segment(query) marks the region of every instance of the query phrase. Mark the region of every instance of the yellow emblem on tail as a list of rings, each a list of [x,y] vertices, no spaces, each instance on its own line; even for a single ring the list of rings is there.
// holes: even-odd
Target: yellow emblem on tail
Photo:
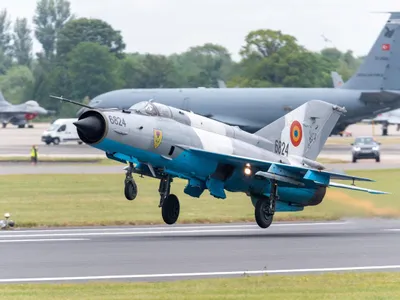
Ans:
[[[157,129],[155,129],[153,130],[154,134],[154,148],[158,148],[160,146],[162,139],[162,131]]]

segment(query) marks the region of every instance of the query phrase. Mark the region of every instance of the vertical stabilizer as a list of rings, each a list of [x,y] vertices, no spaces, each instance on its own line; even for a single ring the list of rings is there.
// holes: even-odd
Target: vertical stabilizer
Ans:
[[[389,18],[384,27],[381,31],[373,46],[356,73],[344,84],[342,88],[347,89],[378,90],[400,90],[400,29],[400,12],[391,12]]]
[[[342,78],[340,74],[336,72],[331,72],[331,76],[334,88],[340,88],[342,87],[344,83]]]
[[[0,106],[6,106],[10,105],[9,102],[7,102],[4,96],[0,90]]]
[[[254,134],[267,139],[275,143],[275,152],[288,156],[304,157],[312,160],[316,159],[336,124],[341,114],[345,112],[344,108],[319,100],[313,100],[306,103],[258,131]]]

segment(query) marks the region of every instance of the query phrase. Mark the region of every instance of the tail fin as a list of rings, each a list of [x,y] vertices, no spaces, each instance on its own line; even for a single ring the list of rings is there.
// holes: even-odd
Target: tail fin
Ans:
[[[304,104],[282,117],[258,131],[254,133],[275,143],[275,152],[290,156],[303,157],[312,160],[316,159],[336,124],[341,114],[346,113],[345,109],[323,101],[317,100],[313,100]]]
[[[392,12],[389,18],[366,58],[356,73],[341,87],[345,89],[386,90],[400,90],[400,81],[397,79],[400,78],[400,12]]]
[[[341,75],[336,72],[331,72],[331,76],[334,88],[338,88],[342,87],[343,83],[344,83],[342,78]]]
[[[9,104],[9,102],[7,102],[4,96],[0,90],[0,106],[8,106]]]

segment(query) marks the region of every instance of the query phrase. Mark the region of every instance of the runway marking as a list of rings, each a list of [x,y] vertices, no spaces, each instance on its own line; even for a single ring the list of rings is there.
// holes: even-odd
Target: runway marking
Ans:
[[[12,240],[0,240],[0,243],[9,243],[26,242],[45,242],[70,241],[80,241],[89,240],[91,239],[77,238],[71,238],[69,239],[30,239]]]
[[[199,229],[191,230],[168,230],[142,231],[132,231],[110,232],[89,232],[67,233],[54,233],[32,234],[20,234],[0,235],[1,238],[9,238],[32,237],[46,237],[51,236],[56,237],[79,236],[104,236],[133,235],[148,235],[171,234],[177,234],[200,233],[210,233],[233,232],[267,232],[257,226],[251,226],[254,228],[250,228],[246,229],[244,228],[228,229],[207,229],[197,230]]]
[[[244,275],[280,274],[301,273],[324,272],[356,271],[377,270],[400,269],[400,265],[387,265],[385,266],[376,266],[354,267],[321,268],[297,269],[266,270],[244,271],[207,272],[179,273],[153,274],[120,275],[91,276],[69,277],[53,277],[31,278],[22,278],[0,279],[0,283],[25,282],[57,281],[70,281],[93,280],[127,279],[163,278],[186,277],[200,277],[221,276]]]
[[[4,234],[28,233],[43,232],[81,232],[100,231],[121,231],[150,230],[167,230],[171,231],[175,230],[198,229],[208,229],[237,228],[260,228],[256,225],[251,225],[248,224],[244,225],[220,225],[188,226],[166,227],[144,227],[114,228],[81,228],[67,229],[69,228],[61,229],[52,229],[30,230],[25,230],[5,231],[0,233],[0,238]],[[333,226],[349,224],[346,220],[342,222],[324,222],[302,223],[282,223],[272,224],[270,228],[279,227],[316,226],[322,226],[333,225]]]

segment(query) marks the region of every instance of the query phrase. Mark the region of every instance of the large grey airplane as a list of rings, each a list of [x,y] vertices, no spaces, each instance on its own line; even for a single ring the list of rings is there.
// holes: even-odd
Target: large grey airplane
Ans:
[[[32,120],[38,115],[46,115],[54,113],[53,111],[50,111],[40,106],[36,101],[32,100],[27,101],[21,104],[14,105],[9,102],[5,99],[3,95],[0,90],[0,119],[2,123],[2,127],[5,128],[9,122],[13,125],[18,126],[18,128],[24,128],[27,124],[29,128],[33,128],[33,125],[28,122]]]
[[[389,18],[363,63],[355,74],[344,84],[339,88],[198,88],[164,89],[125,89],[112,91],[98,96],[92,99],[88,105],[97,108],[113,108],[126,109],[139,102],[151,99],[161,103],[199,114],[230,125],[237,126],[248,132],[253,133],[288,112],[313,99],[319,99],[346,108],[347,114],[342,116],[332,132],[336,134],[342,131],[349,125],[378,114],[382,112],[392,110],[400,107],[400,32],[400,12],[391,12]],[[87,108],[83,108],[77,112],[79,117]]]
[[[383,192],[354,186],[354,180],[369,181],[372,180],[328,171],[316,159],[340,116],[346,110],[323,101],[311,100],[252,134],[220,122],[192,113],[151,101],[141,102],[126,110],[102,109],[89,109],[74,122],[80,139],[85,143],[106,153],[107,157],[126,164],[128,161],[124,192],[127,200],[133,200],[138,196],[137,187],[131,173],[149,176],[160,180],[159,192],[163,221],[168,224],[174,224],[179,217],[180,205],[177,196],[170,193],[172,180],[177,177],[188,181],[184,191],[187,195],[198,198],[207,190],[214,198],[227,199],[225,191],[246,193],[254,206],[256,223],[263,229],[271,225],[275,211],[284,212],[302,211],[304,207],[318,205],[323,201],[327,187],[333,187],[368,192],[374,194],[386,194]],[[353,181],[353,185],[331,182],[332,179]]]
[[[386,112],[384,112],[380,114],[376,117],[372,119],[363,119],[362,122],[365,123],[371,124],[372,122],[376,124],[382,124],[382,134],[383,136],[388,135],[388,126],[391,125],[397,125],[397,131],[400,131],[400,109],[396,109]],[[336,88],[340,88],[343,84],[344,82],[341,76],[341,75],[336,72],[331,72],[331,77],[333,82],[333,86]]]

